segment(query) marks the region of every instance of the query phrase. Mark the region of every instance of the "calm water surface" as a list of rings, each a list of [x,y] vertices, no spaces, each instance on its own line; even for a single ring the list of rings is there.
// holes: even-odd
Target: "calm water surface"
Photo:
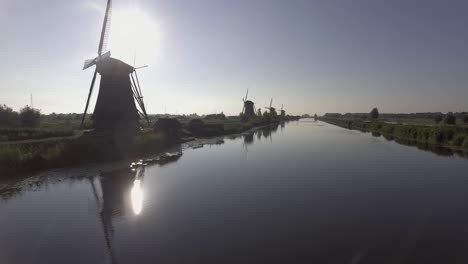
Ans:
[[[223,144],[185,149],[179,160],[163,165],[152,165],[133,171],[125,164],[121,164],[121,169],[111,166],[54,171],[33,180],[23,182],[17,191],[4,192],[0,201],[0,263],[265,263],[399,263],[468,263],[468,160],[456,156],[446,157],[364,134],[309,120],[304,120],[226,140]]]

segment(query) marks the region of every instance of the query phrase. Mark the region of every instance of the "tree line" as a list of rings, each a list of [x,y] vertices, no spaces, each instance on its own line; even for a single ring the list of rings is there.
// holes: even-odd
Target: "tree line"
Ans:
[[[0,126],[7,127],[20,127],[18,126],[27,127],[37,127],[40,123],[41,113],[39,109],[35,109],[29,106],[26,106],[20,109],[19,112],[14,111],[13,109],[5,105],[0,105]]]
[[[380,119],[378,118],[385,119],[429,119],[434,120],[434,122],[438,124],[443,122],[445,124],[456,124],[457,119],[462,120],[464,124],[468,124],[468,112],[462,112],[457,113],[449,112],[445,114],[440,112],[430,113],[410,113],[406,114],[402,113],[387,113],[383,114],[379,113],[379,109],[375,107],[368,113],[348,113],[344,114],[338,113],[327,113],[322,117],[325,119]]]

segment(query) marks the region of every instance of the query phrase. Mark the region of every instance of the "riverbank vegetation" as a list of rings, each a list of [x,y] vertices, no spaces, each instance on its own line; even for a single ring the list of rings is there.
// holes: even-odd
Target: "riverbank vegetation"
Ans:
[[[386,138],[404,140],[408,140],[420,143],[442,146],[456,150],[462,150],[468,153],[468,126],[462,125],[455,125],[453,118],[456,115],[448,115],[443,118],[444,122],[441,120],[436,124],[432,124],[428,125],[420,121],[412,123],[409,119],[404,122],[399,121],[380,119],[381,120],[365,119],[339,118],[332,118],[325,116],[321,118],[321,120],[331,124],[350,129],[355,129],[368,132],[378,133],[384,135]]]
[[[118,135],[106,133],[96,133],[92,131],[92,120],[86,120],[84,129],[79,129],[81,114],[59,114],[41,115],[39,110],[34,110],[34,118],[38,119],[26,125],[19,120],[20,113],[16,113],[6,106],[2,106],[0,112],[0,178],[14,177],[19,174],[27,173],[49,168],[62,167],[87,163],[133,158],[141,158],[145,155],[159,152],[172,145],[198,137],[209,137],[240,133],[253,128],[279,122],[298,119],[294,116],[272,116],[266,115],[253,118],[243,123],[240,116],[225,116],[223,113],[203,116],[192,115],[188,116],[183,115],[174,117],[180,125],[180,133],[175,137],[162,133],[155,128],[145,128],[138,132],[131,134],[122,134]],[[165,116],[152,116],[152,124]],[[31,112],[33,108],[24,108]],[[195,123],[199,126],[191,127]]]

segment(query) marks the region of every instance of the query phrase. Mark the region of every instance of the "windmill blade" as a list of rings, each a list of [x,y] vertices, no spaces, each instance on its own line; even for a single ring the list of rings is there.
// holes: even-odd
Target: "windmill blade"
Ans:
[[[247,101],[249,90],[248,88],[247,90],[245,98],[245,101]]]
[[[84,64],[83,69],[84,70],[96,64],[96,57],[95,59],[91,59],[85,60]]]
[[[93,89],[97,74],[97,68],[94,73],[90,87],[89,93],[88,96],[85,108],[82,118],[81,125],[80,123],[80,128],[82,128],[86,115],[88,109],[89,103]]]
[[[149,67],[148,65],[143,65],[145,66],[141,66],[134,68],[136,70]]]
[[[112,6],[112,1],[108,0],[107,3],[106,11],[105,15],[99,44],[98,53],[99,57],[102,53],[102,51],[107,49],[107,44],[109,35]]]
[[[96,65],[98,61],[103,60],[110,57],[111,55],[110,51],[109,51],[104,54],[93,59],[91,59],[85,60],[83,70],[84,70],[94,65]]]
[[[245,105],[244,105],[241,113],[244,113],[245,109]]]
[[[271,108],[273,100],[273,98],[271,98],[270,104],[270,108]]]

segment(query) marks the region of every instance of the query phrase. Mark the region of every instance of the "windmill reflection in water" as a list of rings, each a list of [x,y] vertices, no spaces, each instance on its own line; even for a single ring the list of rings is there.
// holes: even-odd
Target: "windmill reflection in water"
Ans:
[[[107,250],[112,262],[116,263],[112,242],[114,233],[113,218],[124,216],[130,213],[138,215],[142,212],[143,206],[143,193],[142,188],[145,172],[145,166],[137,164],[136,168],[133,168],[106,173],[101,173],[98,177],[92,178],[88,178],[92,187],[92,191],[98,212],[99,219],[101,223]],[[101,186],[99,191],[97,185]]]

